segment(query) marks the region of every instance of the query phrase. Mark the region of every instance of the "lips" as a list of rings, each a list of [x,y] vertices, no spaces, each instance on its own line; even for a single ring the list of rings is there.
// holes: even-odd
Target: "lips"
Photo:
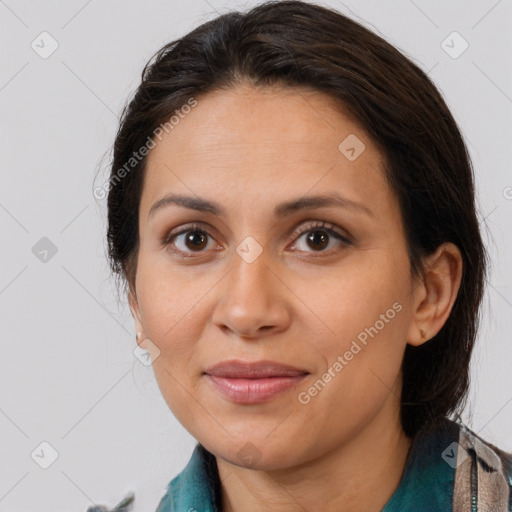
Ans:
[[[239,404],[254,404],[266,402],[292,388],[305,378],[310,373],[305,370],[271,361],[246,362],[238,360],[232,360],[219,363],[204,372],[206,378],[216,391],[232,402]]]
[[[206,370],[205,373],[212,376],[227,378],[239,379],[243,378],[248,379],[286,377],[295,377],[307,374],[307,371],[292,366],[286,365],[271,361],[246,362],[239,360],[231,360],[222,362]]]

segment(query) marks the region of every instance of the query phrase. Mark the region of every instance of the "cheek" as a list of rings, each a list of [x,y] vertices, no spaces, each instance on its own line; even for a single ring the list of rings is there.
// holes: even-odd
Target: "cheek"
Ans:
[[[319,316],[322,322],[324,335],[316,336],[315,348],[322,357],[324,366],[321,370],[326,380],[330,377],[323,372],[335,373],[336,378],[332,378],[332,394],[328,393],[324,398],[331,402],[355,405],[362,398],[371,402],[382,400],[393,384],[399,373],[406,342],[405,337],[408,324],[407,283],[406,279],[394,279],[395,273],[381,260],[378,273],[366,272],[350,272],[324,286],[313,310],[320,312]]]
[[[374,336],[378,336],[382,341],[395,339],[405,326],[404,318],[405,302],[407,298],[407,283],[405,279],[401,280],[394,278],[395,273],[380,263],[378,272],[359,271],[355,268],[351,271],[345,271],[316,287],[316,292],[312,293],[311,288],[302,292],[308,299],[308,305],[315,312],[322,323],[327,335],[325,338],[326,346],[334,350],[347,349],[352,340],[359,339],[363,344]]]
[[[170,371],[184,373],[193,354],[196,340],[200,339],[202,327],[200,317],[202,309],[202,300],[208,288],[208,284],[199,284],[195,281],[183,278],[185,274],[175,271],[171,273],[160,263],[147,257],[140,257],[137,275],[137,292],[145,334],[160,350],[160,362]]]
[[[200,299],[205,293],[198,293],[197,287],[183,287],[179,279],[159,277],[158,272],[152,272],[150,276],[141,274],[141,285],[138,291],[139,300],[142,305],[144,327],[146,334],[159,349],[159,355],[153,362],[152,366],[156,381],[163,398],[174,415],[184,425],[194,424],[196,416],[202,412],[193,406],[195,376],[193,372],[197,354],[197,340],[201,339],[202,323],[200,317],[202,304]]]

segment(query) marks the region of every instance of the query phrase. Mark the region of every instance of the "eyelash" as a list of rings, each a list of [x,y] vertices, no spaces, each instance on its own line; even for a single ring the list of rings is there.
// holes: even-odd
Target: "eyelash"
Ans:
[[[190,259],[197,256],[189,256],[195,252],[185,252],[175,248],[172,244],[172,241],[179,236],[186,233],[197,231],[204,233],[209,237],[214,238],[200,223],[192,223],[185,226],[179,231],[174,233],[172,232],[167,234],[160,240],[160,244],[165,247],[171,247],[170,251],[183,258]],[[297,228],[292,235],[294,237],[299,237],[305,234],[316,230],[323,231],[327,233],[340,241],[342,246],[348,246],[352,245],[352,241],[336,229],[336,226],[328,222],[322,221],[315,221],[313,224],[309,224],[302,228]],[[316,252],[320,255],[330,254],[337,249],[332,249],[325,251],[313,251],[314,254]],[[201,254],[200,250],[197,254]],[[316,257],[320,256],[312,256]]]

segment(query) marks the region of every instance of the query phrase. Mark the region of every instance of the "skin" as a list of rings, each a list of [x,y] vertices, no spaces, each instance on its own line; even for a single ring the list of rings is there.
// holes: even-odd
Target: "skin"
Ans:
[[[223,512],[246,512],[270,510],[379,511],[391,497],[402,476],[411,442],[405,435],[399,421],[402,359],[407,343],[418,346],[434,336],[448,318],[460,284],[462,261],[458,247],[444,243],[428,260],[425,280],[412,277],[398,201],[384,179],[382,154],[358,124],[325,94],[304,89],[274,88],[257,89],[243,83],[233,89],[210,93],[198,99],[198,105],[150,151],[140,206],[139,226],[140,240],[136,278],[128,298],[142,347],[157,347],[160,352],[152,366],[164,399],[179,421],[216,459],[222,484]],[[218,393],[202,373],[207,367],[232,358],[253,361],[268,359],[304,369],[310,373],[298,386],[262,404],[235,404]],[[359,333],[372,326],[398,301],[402,308],[367,343],[306,405],[297,400],[348,350]],[[374,215],[335,206],[298,211],[288,217],[274,217],[275,204],[305,196],[328,194],[334,191],[369,208]],[[213,200],[226,210],[223,217],[174,205],[147,216],[152,205],[169,192]],[[166,247],[159,240],[191,222],[200,223],[207,239],[199,251],[181,235]],[[307,241],[312,221],[327,221],[352,242],[345,244],[321,229],[327,247]],[[365,143],[365,150],[352,162],[337,148],[350,133]],[[235,250],[250,235],[261,247],[262,253],[249,264]],[[244,447],[255,454],[252,461],[237,454]],[[192,258],[181,258],[172,252],[172,246],[188,253]]]

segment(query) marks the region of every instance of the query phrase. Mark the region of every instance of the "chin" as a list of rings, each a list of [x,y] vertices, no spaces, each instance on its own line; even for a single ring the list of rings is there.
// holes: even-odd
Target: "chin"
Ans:
[[[214,441],[212,444],[202,443],[205,448],[213,454],[231,464],[248,469],[269,471],[283,469],[301,462],[297,460],[298,454],[296,449],[297,443],[288,444],[276,439],[276,443],[271,443],[268,437],[262,436],[256,439],[254,436],[247,435],[244,439],[233,440],[228,438],[224,443],[220,444]]]

